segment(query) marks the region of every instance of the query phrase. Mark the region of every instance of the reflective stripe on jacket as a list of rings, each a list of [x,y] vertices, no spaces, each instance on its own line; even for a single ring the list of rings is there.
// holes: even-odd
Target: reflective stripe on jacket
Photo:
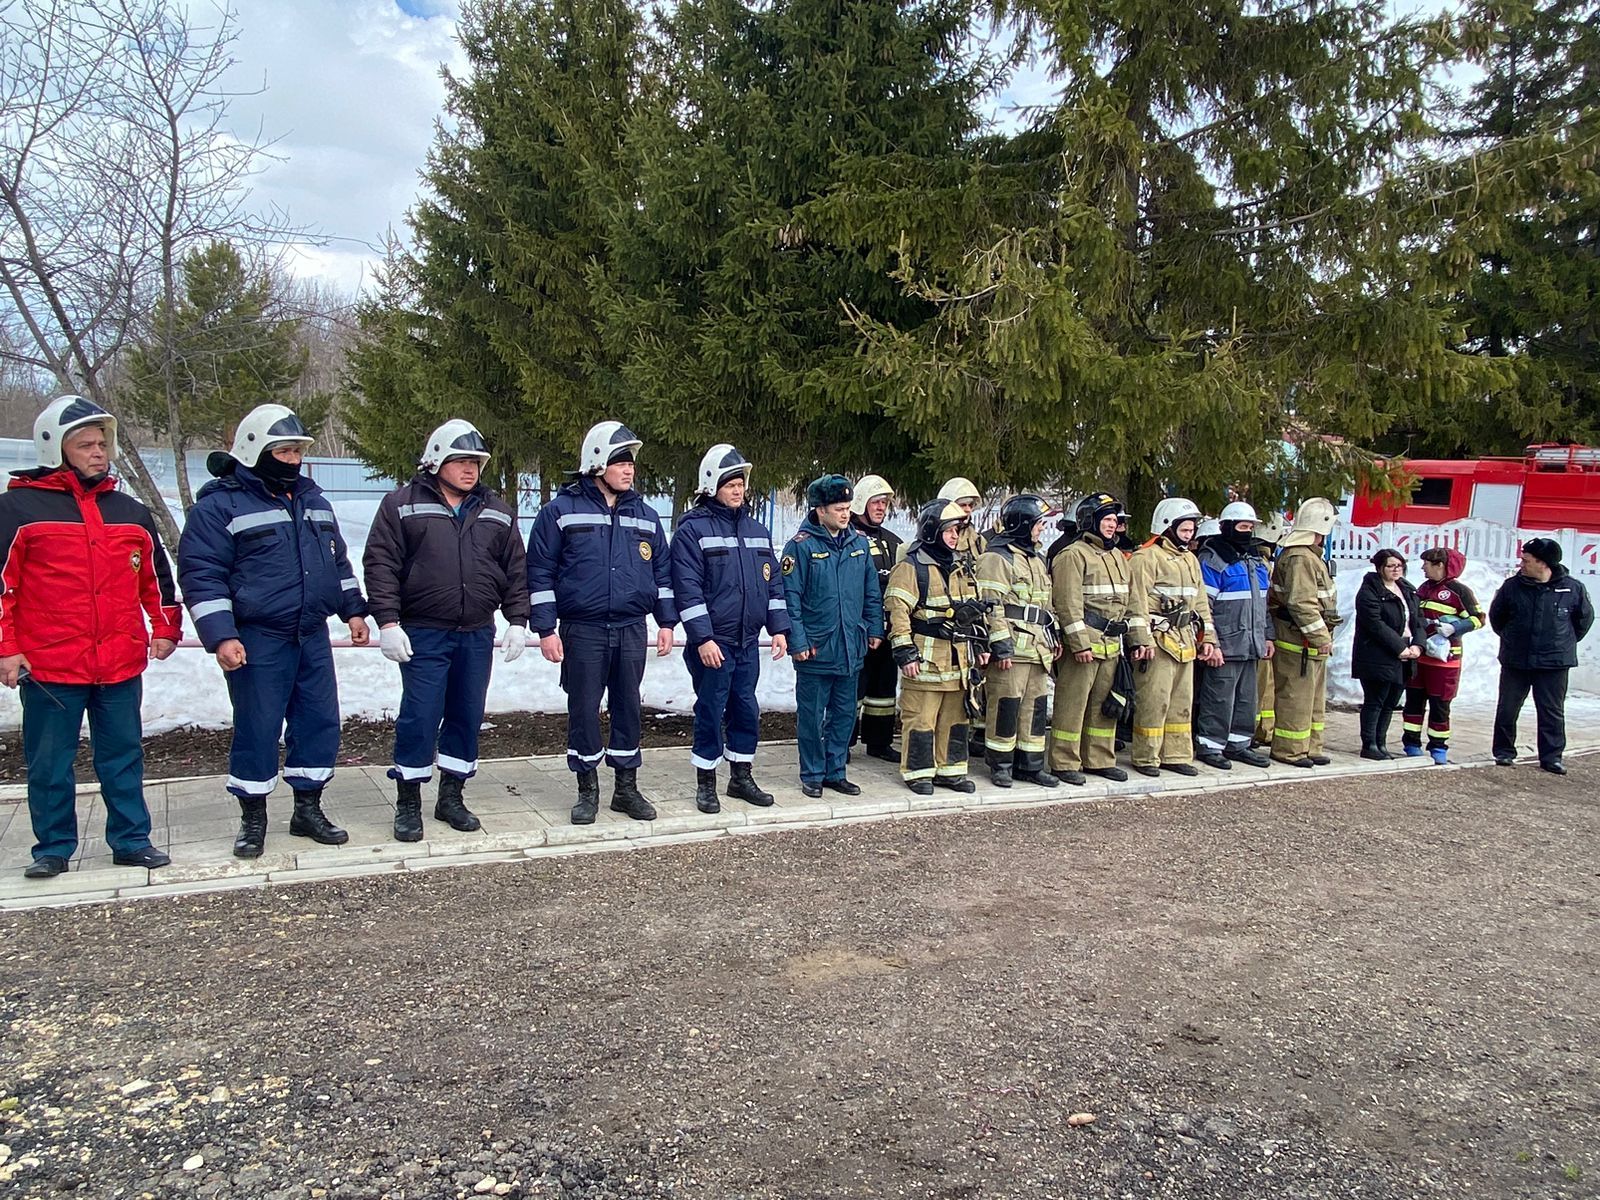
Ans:
[[[697,647],[713,639],[734,650],[756,640],[764,626],[771,634],[788,634],[790,625],[781,574],[769,531],[744,509],[734,510],[710,498],[703,498],[679,520],[670,547],[671,579],[688,646]]]

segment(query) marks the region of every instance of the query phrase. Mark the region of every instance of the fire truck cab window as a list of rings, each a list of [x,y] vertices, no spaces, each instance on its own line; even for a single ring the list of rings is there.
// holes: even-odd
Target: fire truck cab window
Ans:
[[[1446,477],[1426,477],[1419,480],[1413,489],[1410,501],[1411,505],[1418,506],[1447,507],[1451,504],[1454,478]]]

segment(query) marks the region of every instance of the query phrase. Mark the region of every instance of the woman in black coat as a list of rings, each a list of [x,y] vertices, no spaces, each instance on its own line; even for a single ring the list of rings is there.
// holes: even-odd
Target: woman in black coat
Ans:
[[[1392,757],[1385,745],[1392,712],[1401,706],[1405,684],[1425,641],[1415,586],[1405,578],[1406,561],[1393,549],[1382,549],[1371,558],[1374,569],[1364,577],[1355,602],[1356,619],[1352,655],[1352,676],[1361,682],[1365,696],[1360,710],[1361,758],[1385,760]]]

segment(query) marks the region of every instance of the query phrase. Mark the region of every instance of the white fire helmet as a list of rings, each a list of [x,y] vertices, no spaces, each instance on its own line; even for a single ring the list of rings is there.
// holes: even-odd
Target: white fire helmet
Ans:
[[[633,456],[642,446],[642,441],[629,429],[619,421],[603,421],[591,427],[584,436],[580,454],[579,475],[594,475],[602,473],[613,460],[625,452]]]
[[[1221,522],[1257,522],[1259,519],[1255,510],[1251,505],[1243,501],[1234,501],[1225,506],[1217,519]]]
[[[1203,515],[1190,500],[1180,497],[1169,497],[1158,502],[1152,515],[1151,528],[1152,535],[1159,536],[1167,532],[1171,527],[1184,520],[1200,521]]]
[[[856,485],[851,505],[851,512],[857,515],[864,515],[868,501],[885,496],[892,501],[894,496],[894,490],[884,478],[878,475],[872,474],[861,478]]]
[[[278,404],[263,404],[251,410],[238,424],[230,454],[236,461],[248,468],[255,468],[263,451],[279,446],[290,445],[306,448],[314,441],[296,414],[288,407]]]
[[[1316,497],[1304,501],[1298,508],[1294,516],[1293,528],[1296,533],[1320,534],[1326,536],[1331,535],[1338,521],[1337,507],[1327,498]]]
[[[42,467],[59,467],[63,465],[62,447],[65,439],[74,430],[89,426],[100,426],[105,432],[110,459],[117,456],[117,421],[113,416],[93,402],[81,396],[68,394],[55,399],[41,411],[34,424],[34,436],[38,465]]]
[[[449,460],[459,458],[473,458],[478,460],[480,467],[490,459],[491,455],[484,438],[474,425],[463,419],[452,419],[439,426],[428,438],[418,464],[426,472],[435,473]]]
[[[1254,531],[1255,538],[1259,541],[1274,545],[1279,544],[1288,532],[1288,526],[1280,513],[1271,513],[1263,520],[1258,521]]]
[[[722,485],[734,476],[742,476],[748,486],[753,466],[731,443],[720,443],[711,447],[701,459],[698,471],[698,495],[713,496]]]
[[[982,493],[970,480],[962,477],[955,477],[948,480],[938,492],[937,498],[952,501],[959,502],[965,499],[969,499],[975,502],[981,501]]]

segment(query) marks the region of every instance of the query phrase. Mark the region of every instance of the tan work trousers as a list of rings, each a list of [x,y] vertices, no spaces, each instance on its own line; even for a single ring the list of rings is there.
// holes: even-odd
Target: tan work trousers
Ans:
[[[1180,662],[1158,647],[1146,670],[1140,673],[1136,668],[1136,698],[1130,759],[1135,765],[1186,764],[1193,761],[1193,746],[1191,720],[1194,666],[1192,662]]]
[[[1271,752],[1273,758],[1285,761],[1322,754],[1325,717],[1327,657],[1286,649],[1280,642],[1272,662],[1275,668],[1274,691],[1275,726]]]
[[[1118,659],[1114,656],[1081,664],[1068,654],[1060,660],[1057,670],[1049,759],[1050,770],[1058,774],[1067,771],[1101,770],[1115,765],[1116,718],[1103,715],[1101,707],[1112,691]]]
[[[962,778],[967,774],[969,733],[962,689],[936,690],[919,688],[907,680],[900,689],[900,706],[902,745],[901,774],[906,781],[935,778]]]

